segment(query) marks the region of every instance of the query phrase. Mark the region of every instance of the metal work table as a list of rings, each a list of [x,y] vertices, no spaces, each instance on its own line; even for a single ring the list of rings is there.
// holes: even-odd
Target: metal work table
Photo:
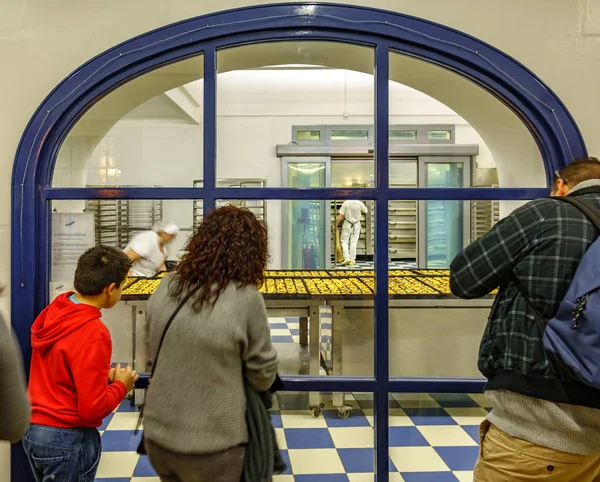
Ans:
[[[492,294],[477,300],[463,300],[441,292],[437,294],[389,294],[389,341],[390,377],[479,377],[477,370],[477,349],[494,298]],[[327,375],[372,377],[374,372],[374,294],[291,294],[263,293],[268,317],[300,318],[300,345],[308,348],[308,374],[318,376],[325,359],[332,360],[327,369]],[[143,345],[139,346],[138,333],[140,318],[145,316],[144,305],[150,294],[125,295],[121,299],[131,306],[132,320],[132,364],[139,371],[146,371],[147,361],[141,367],[138,361],[139,350]],[[333,406],[338,409],[339,417],[347,418],[352,407],[346,406],[343,393],[334,393]],[[330,306],[332,311],[331,331],[323,335],[320,311],[323,306]],[[319,393],[310,393],[309,406],[315,417],[320,414],[322,407],[319,403]]]

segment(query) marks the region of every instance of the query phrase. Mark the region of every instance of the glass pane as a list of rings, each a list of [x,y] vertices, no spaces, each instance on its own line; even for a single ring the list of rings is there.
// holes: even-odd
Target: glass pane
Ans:
[[[320,140],[321,136],[321,132],[318,130],[300,130],[302,131],[297,131],[297,139],[300,141],[316,141]]]
[[[389,338],[390,376],[398,377],[482,377],[477,368],[479,345],[494,299],[495,291],[479,299],[463,300],[453,295],[450,290],[450,273],[447,265],[441,266],[430,263],[417,264],[416,260],[422,258],[421,251],[431,252],[432,248],[429,238],[418,237],[416,245],[417,257],[410,259],[392,259],[389,270]],[[459,200],[454,202],[465,206],[462,219],[451,219],[453,224],[463,223],[468,235],[460,241],[459,252],[473,240],[486,234],[500,218],[500,201],[467,201]],[[396,246],[395,240],[392,236],[400,232],[398,226],[390,227],[390,249]],[[415,201],[395,200],[389,202],[390,209],[399,205],[411,203],[415,206]],[[418,217],[416,232],[421,233],[425,228]],[[452,356],[448,357],[448,346],[452,347]],[[421,323],[415,323],[414,319],[419,319]],[[451,263],[454,256],[448,258]],[[425,201],[430,204],[436,201]]]
[[[326,232],[324,228],[324,223],[327,218],[325,201],[305,200],[296,200],[287,202],[287,208],[290,230],[289,237],[291,241],[289,248],[290,269],[326,269],[326,253],[325,246]],[[288,187],[300,188],[325,187],[326,183],[326,163],[311,163],[291,162],[287,164],[288,170],[288,176],[287,183]]]
[[[219,178],[234,177],[258,177],[266,180],[268,187],[286,186],[288,172],[282,168],[283,158],[306,156],[307,144],[326,141],[326,129],[338,126],[345,121],[340,114],[347,112],[350,122],[336,133],[335,138],[363,142],[365,155],[369,149],[368,130],[363,127],[373,125],[374,101],[374,80],[373,75],[374,57],[372,48],[337,42],[296,40],[288,42],[274,42],[240,46],[219,50],[217,57],[217,174]],[[331,116],[332,112],[340,113],[339,117]],[[310,183],[307,187],[318,186]]]
[[[362,130],[358,129],[335,129],[331,131],[331,137],[330,137],[332,141],[357,140],[369,140],[369,131],[366,129]]]
[[[331,163],[331,187],[374,188],[374,165],[373,160],[369,160],[365,161],[361,160],[334,159]]]
[[[202,178],[203,156],[203,55],[155,70],[132,80],[113,91],[89,109],[73,128],[61,146],[52,178],[52,187],[121,186],[168,186],[191,187],[193,180]]]
[[[389,250],[390,270],[393,267],[416,267],[418,236],[418,216],[417,201],[394,201],[389,201]]]
[[[479,452],[479,424],[487,417],[489,405],[482,394],[438,394],[416,393],[392,393],[390,397],[389,429],[390,433],[390,456],[393,466],[390,470],[390,481],[409,480],[412,475],[428,474],[421,480],[443,481],[472,481],[474,468]]]
[[[451,131],[449,130],[429,130],[428,133],[428,138],[431,140],[450,140],[451,138]]]
[[[406,130],[392,129],[389,134],[390,140],[417,140],[417,130]]]
[[[320,481],[334,480],[373,480],[374,464],[374,435],[372,410],[363,408],[360,401],[372,398],[372,394],[356,393],[307,393],[279,392],[276,397],[277,401],[271,412],[271,417],[279,442],[283,457],[289,468],[284,474],[294,474],[273,477],[273,482],[283,482],[302,479]],[[344,474],[352,474],[350,479]]]
[[[194,213],[202,211],[202,200],[86,200],[80,201],[52,201],[52,230],[51,239],[52,261],[49,294],[50,300],[63,293],[73,290],[73,279],[78,258],[88,249],[100,244],[123,249],[135,235],[152,230],[157,222],[174,222],[181,230],[173,241],[164,246],[164,263],[169,271],[176,266],[193,231]],[[146,369],[145,342],[146,336],[145,309],[148,297],[154,292],[164,274],[158,271],[151,279],[140,281],[133,277],[129,277],[121,300],[113,309],[103,311],[102,320],[110,330],[113,343],[112,361],[116,363],[135,364],[135,368],[143,373]],[[156,262],[152,269],[157,271],[162,268]]]
[[[425,200],[425,248],[425,267],[433,269],[443,269],[448,268],[455,255],[461,250],[465,243],[464,206],[462,201]],[[452,163],[437,163],[430,162],[425,163],[426,171],[426,187],[449,187],[456,188],[463,187],[463,163],[456,162]]]
[[[455,144],[469,153],[474,158],[473,175],[468,186],[527,187],[546,187],[544,164],[536,141],[523,121],[498,99],[471,81],[437,65],[391,50],[389,58],[389,93],[390,159],[406,155],[407,151],[414,152],[418,144],[419,155],[425,156],[432,148],[439,149],[441,144]],[[417,139],[398,139],[394,137],[394,130],[417,129]],[[435,155],[449,154],[438,150]]]
[[[418,187],[418,168],[416,159],[392,159],[390,162],[389,179],[390,187],[395,188]]]

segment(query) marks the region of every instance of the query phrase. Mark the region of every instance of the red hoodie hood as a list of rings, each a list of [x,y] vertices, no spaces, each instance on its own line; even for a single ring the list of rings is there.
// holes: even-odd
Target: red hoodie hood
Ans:
[[[33,349],[39,351],[42,355],[46,352],[58,341],[74,332],[89,322],[101,318],[101,313],[99,309],[90,305],[74,303],[68,299],[73,293],[59,295],[38,317],[35,321],[31,329],[32,333],[31,340]]]

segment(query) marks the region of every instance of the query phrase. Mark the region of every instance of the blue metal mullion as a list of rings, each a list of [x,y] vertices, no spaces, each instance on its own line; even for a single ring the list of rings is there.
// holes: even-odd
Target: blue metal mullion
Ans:
[[[216,184],[217,160],[217,61],[217,54],[215,44],[211,44],[204,49],[204,90],[203,94],[204,98],[203,115],[203,187],[204,191],[203,202],[203,211],[204,215],[212,210],[215,205],[215,197],[214,192]]]
[[[420,378],[405,377],[401,378],[391,378],[389,382],[389,388],[392,393],[483,393],[483,389],[487,381],[485,378],[464,378],[430,377]]]
[[[384,43],[376,47],[375,68],[375,143],[374,158],[377,189],[380,194],[376,202],[375,217],[375,239],[376,243],[375,264],[376,285],[374,305],[375,332],[374,343],[374,364],[377,383],[374,395],[375,439],[375,482],[389,482],[389,433],[388,429],[389,409],[388,405],[389,389],[389,359],[388,336],[389,330],[388,321],[389,317],[388,310],[388,201],[387,192],[389,188],[389,46]]]
[[[281,375],[285,387],[283,391],[320,392],[328,393],[333,392],[375,392],[377,382],[373,378],[353,377],[329,377],[309,376],[287,375]],[[149,373],[141,375],[136,385],[136,389],[143,389],[148,387]]]

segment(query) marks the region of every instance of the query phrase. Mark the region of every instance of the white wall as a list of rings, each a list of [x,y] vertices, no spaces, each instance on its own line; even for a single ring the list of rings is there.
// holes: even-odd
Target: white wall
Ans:
[[[131,0],[127,2],[112,0],[95,3],[88,2],[4,0],[0,17],[0,55],[3,65],[0,87],[0,170],[3,174],[0,178],[0,281],[8,283],[10,261],[9,238],[11,169],[14,156],[20,137],[29,119],[42,100],[59,82],[80,65],[106,49],[135,36],[172,22],[207,13],[252,4],[249,0],[209,0],[202,2],[194,0]],[[500,2],[493,0],[456,0],[449,2],[434,0],[375,0],[369,3],[351,0],[347,3],[362,4],[418,16],[448,25],[473,35],[501,49],[521,62],[536,73],[561,97],[579,125],[591,153],[600,151],[600,138],[597,134],[597,118],[600,107],[600,99],[597,95],[597,84],[600,77],[600,27],[598,11],[599,0],[560,1],[538,0],[507,0]],[[8,457],[6,449],[0,452],[0,481],[8,480]],[[502,142],[511,143],[512,139],[507,137]],[[5,301],[2,308],[8,309]]]
[[[270,187],[281,186],[282,180],[281,160],[276,154],[274,146],[292,141],[292,126],[333,124],[342,125],[373,124],[374,100],[373,75],[351,71],[302,69],[290,70],[234,71],[222,74],[218,77],[217,178],[264,178]],[[202,127],[180,118],[160,118],[160,112],[143,106],[155,106],[157,102],[151,99],[115,125],[102,139],[78,135],[78,130],[68,137],[60,151],[53,182],[54,186],[80,186],[91,185],[192,186],[192,181],[202,179]],[[480,145],[481,154],[477,160],[480,167],[494,167],[494,157],[477,132],[463,119],[442,103],[414,89],[390,81],[390,124],[450,124],[456,126],[456,143]],[[267,212],[272,257],[271,267],[281,268],[281,202],[268,201]],[[176,223],[184,229],[192,226],[192,201],[164,201],[164,219]],[[83,202],[55,202],[53,207],[61,211],[82,210]],[[202,80],[185,87],[194,95],[196,102],[202,102]],[[169,250],[171,257],[184,245],[190,232],[186,230]],[[165,117],[174,115],[172,108],[163,111]],[[140,112],[150,112],[147,118],[137,118]]]

